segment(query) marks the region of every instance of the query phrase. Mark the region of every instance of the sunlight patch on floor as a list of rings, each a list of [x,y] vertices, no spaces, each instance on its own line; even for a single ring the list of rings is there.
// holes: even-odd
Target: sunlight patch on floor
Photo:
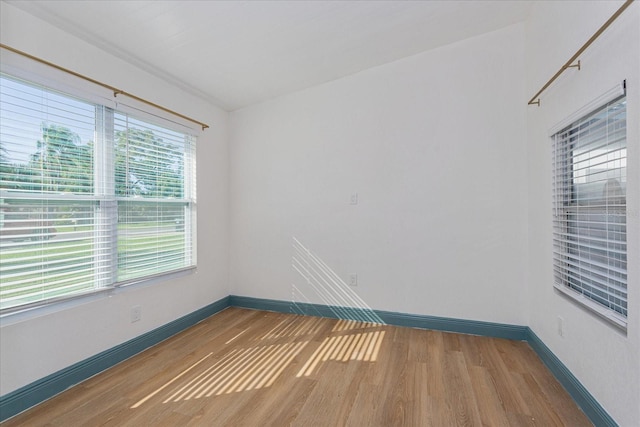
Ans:
[[[386,331],[379,331],[362,332],[345,335],[333,336],[325,338],[322,343],[308,360],[298,373],[296,377],[310,376],[321,362],[325,362],[330,360],[346,362],[352,360],[371,362],[376,362],[381,345]]]

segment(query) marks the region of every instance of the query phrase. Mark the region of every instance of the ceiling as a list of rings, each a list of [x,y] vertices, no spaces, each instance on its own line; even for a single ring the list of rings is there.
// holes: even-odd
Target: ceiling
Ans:
[[[13,5],[46,21],[229,111],[329,81],[408,56],[510,25],[525,19],[531,6],[531,1],[207,1],[54,1],[7,1]]]

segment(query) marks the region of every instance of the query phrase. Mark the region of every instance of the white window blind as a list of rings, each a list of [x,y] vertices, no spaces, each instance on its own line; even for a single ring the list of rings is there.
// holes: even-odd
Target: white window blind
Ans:
[[[0,78],[0,308],[4,311],[30,305],[37,305],[101,290],[134,279],[138,280],[195,265],[193,234],[195,230],[195,137],[135,118],[112,109],[63,94],[2,74]]]
[[[192,228],[192,198],[190,192],[194,185],[195,179],[192,168],[195,144],[191,136],[158,127],[117,112],[115,116],[115,176],[118,211],[118,281],[126,281],[140,277],[192,266],[191,234],[186,232]]]
[[[554,260],[555,286],[597,312],[613,319],[626,319],[627,313],[626,179],[627,156],[626,141],[626,98],[623,96],[594,111],[555,134],[553,138]]]

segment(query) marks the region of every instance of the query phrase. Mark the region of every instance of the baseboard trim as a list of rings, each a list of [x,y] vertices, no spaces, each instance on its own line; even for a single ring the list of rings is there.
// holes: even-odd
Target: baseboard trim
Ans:
[[[119,345],[95,355],[0,397],[0,423],[34,406],[95,375],[157,344],[215,314],[230,306],[230,297],[225,297],[213,303]]]
[[[619,426],[606,411],[570,371],[529,327],[496,323],[357,308],[341,307],[230,295],[178,319],[27,385],[0,398],[0,423],[125,360],[155,345],[221,311],[231,306],[259,310],[362,321],[379,321],[389,325],[411,327],[524,341],[528,343],[595,426]]]
[[[615,421],[599,403],[570,371],[531,329],[527,327],[527,341],[532,348],[581,409],[587,416],[595,426],[610,427],[617,427],[618,425]]]
[[[514,325],[422,315],[358,308],[330,306],[326,305],[256,298],[230,295],[230,305],[238,307],[286,313],[292,313],[306,315],[362,321],[382,322],[389,325],[411,327],[501,338],[524,341],[527,339],[527,327]]]

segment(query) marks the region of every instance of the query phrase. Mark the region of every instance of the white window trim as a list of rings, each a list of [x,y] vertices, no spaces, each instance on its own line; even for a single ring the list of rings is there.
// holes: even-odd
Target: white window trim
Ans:
[[[117,99],[106,89],[46,65],[2,49],[0,64],[0,72],[32,84],[39,85],[51,90],[95,104],[97,110],[129,114],[141,120],[197,138],[203,133],[203,129],[195,124],[133,99]],[[62,297],[24,304],[4,309],[0,314],[0,325],[4,325],[8,318],[20,318],[19,313],[31,317],[35,312],[37,317],[47,312],[55,311],[98,298],[111,297],[116,290],[134,286],[145,286],[165,280],[195,273],[197,269],[197,226],[196,215],[197,209],[195,168],[196,161],[186,163],[185,178],[190,180],[187,197],[191,197],[191,214],[184,219],[191,223],[192,232],[185,237],[185,244],[191,244],[191,253],[192,265],[183,268],[132,279],[116,282],[110,285],[97,284],[93,290]],[[109,170],[110,164],[97,165],[93,173],[103,174],[95,180],[97,185],[105,182],[104,170]],[[105,196],[112,197],[111,194],[104,193],[104,189],[96,189],[94,195],[85,198],[95,200]],[[109,149],[104,142],[96,141],[95,150]],[[99,158],[106,159],[108,164],[114,161],[111,154],[104,157],[102,152]],[[117,251],[117,247],[112,244],[112,250]]]
[[[578,303],[579,308],[586,308],[601,318],[611,323],[624,331],[626,331],[628,323],[627,319],[616,312],[601,305],[564,285],[559,284],[554,282],[554,289],[563,295]]]
[[[581,309],[594,314],[618,328],[626,333],[628,324],[628,318],[600,304],[563,284],[557,283],[554,277],[553,282],[553,288],[560,294],[576,303]],[[563,129],[579,120],[593,111],[626,94],[626,80],[624,80],[599,96],[595,98],[580,108],[564,119],[548,129],[548,135],[552,141],[554,153],[556,148],[555,136]],[[627,236],[627,244],[630,242]],[[554,250],[552,244],[552,254]],[[555,262],[552,258],[552,264]],[[627,257],[629,253],[627,250]]]
[[[611,88],[599,96],[589,102],[561,121],[557,123],[548,130],[548,135],[551,139],[560,131],[588,114],[594,110],[608,103],[625,94],[626,86],[626,81],[622,81]]]

